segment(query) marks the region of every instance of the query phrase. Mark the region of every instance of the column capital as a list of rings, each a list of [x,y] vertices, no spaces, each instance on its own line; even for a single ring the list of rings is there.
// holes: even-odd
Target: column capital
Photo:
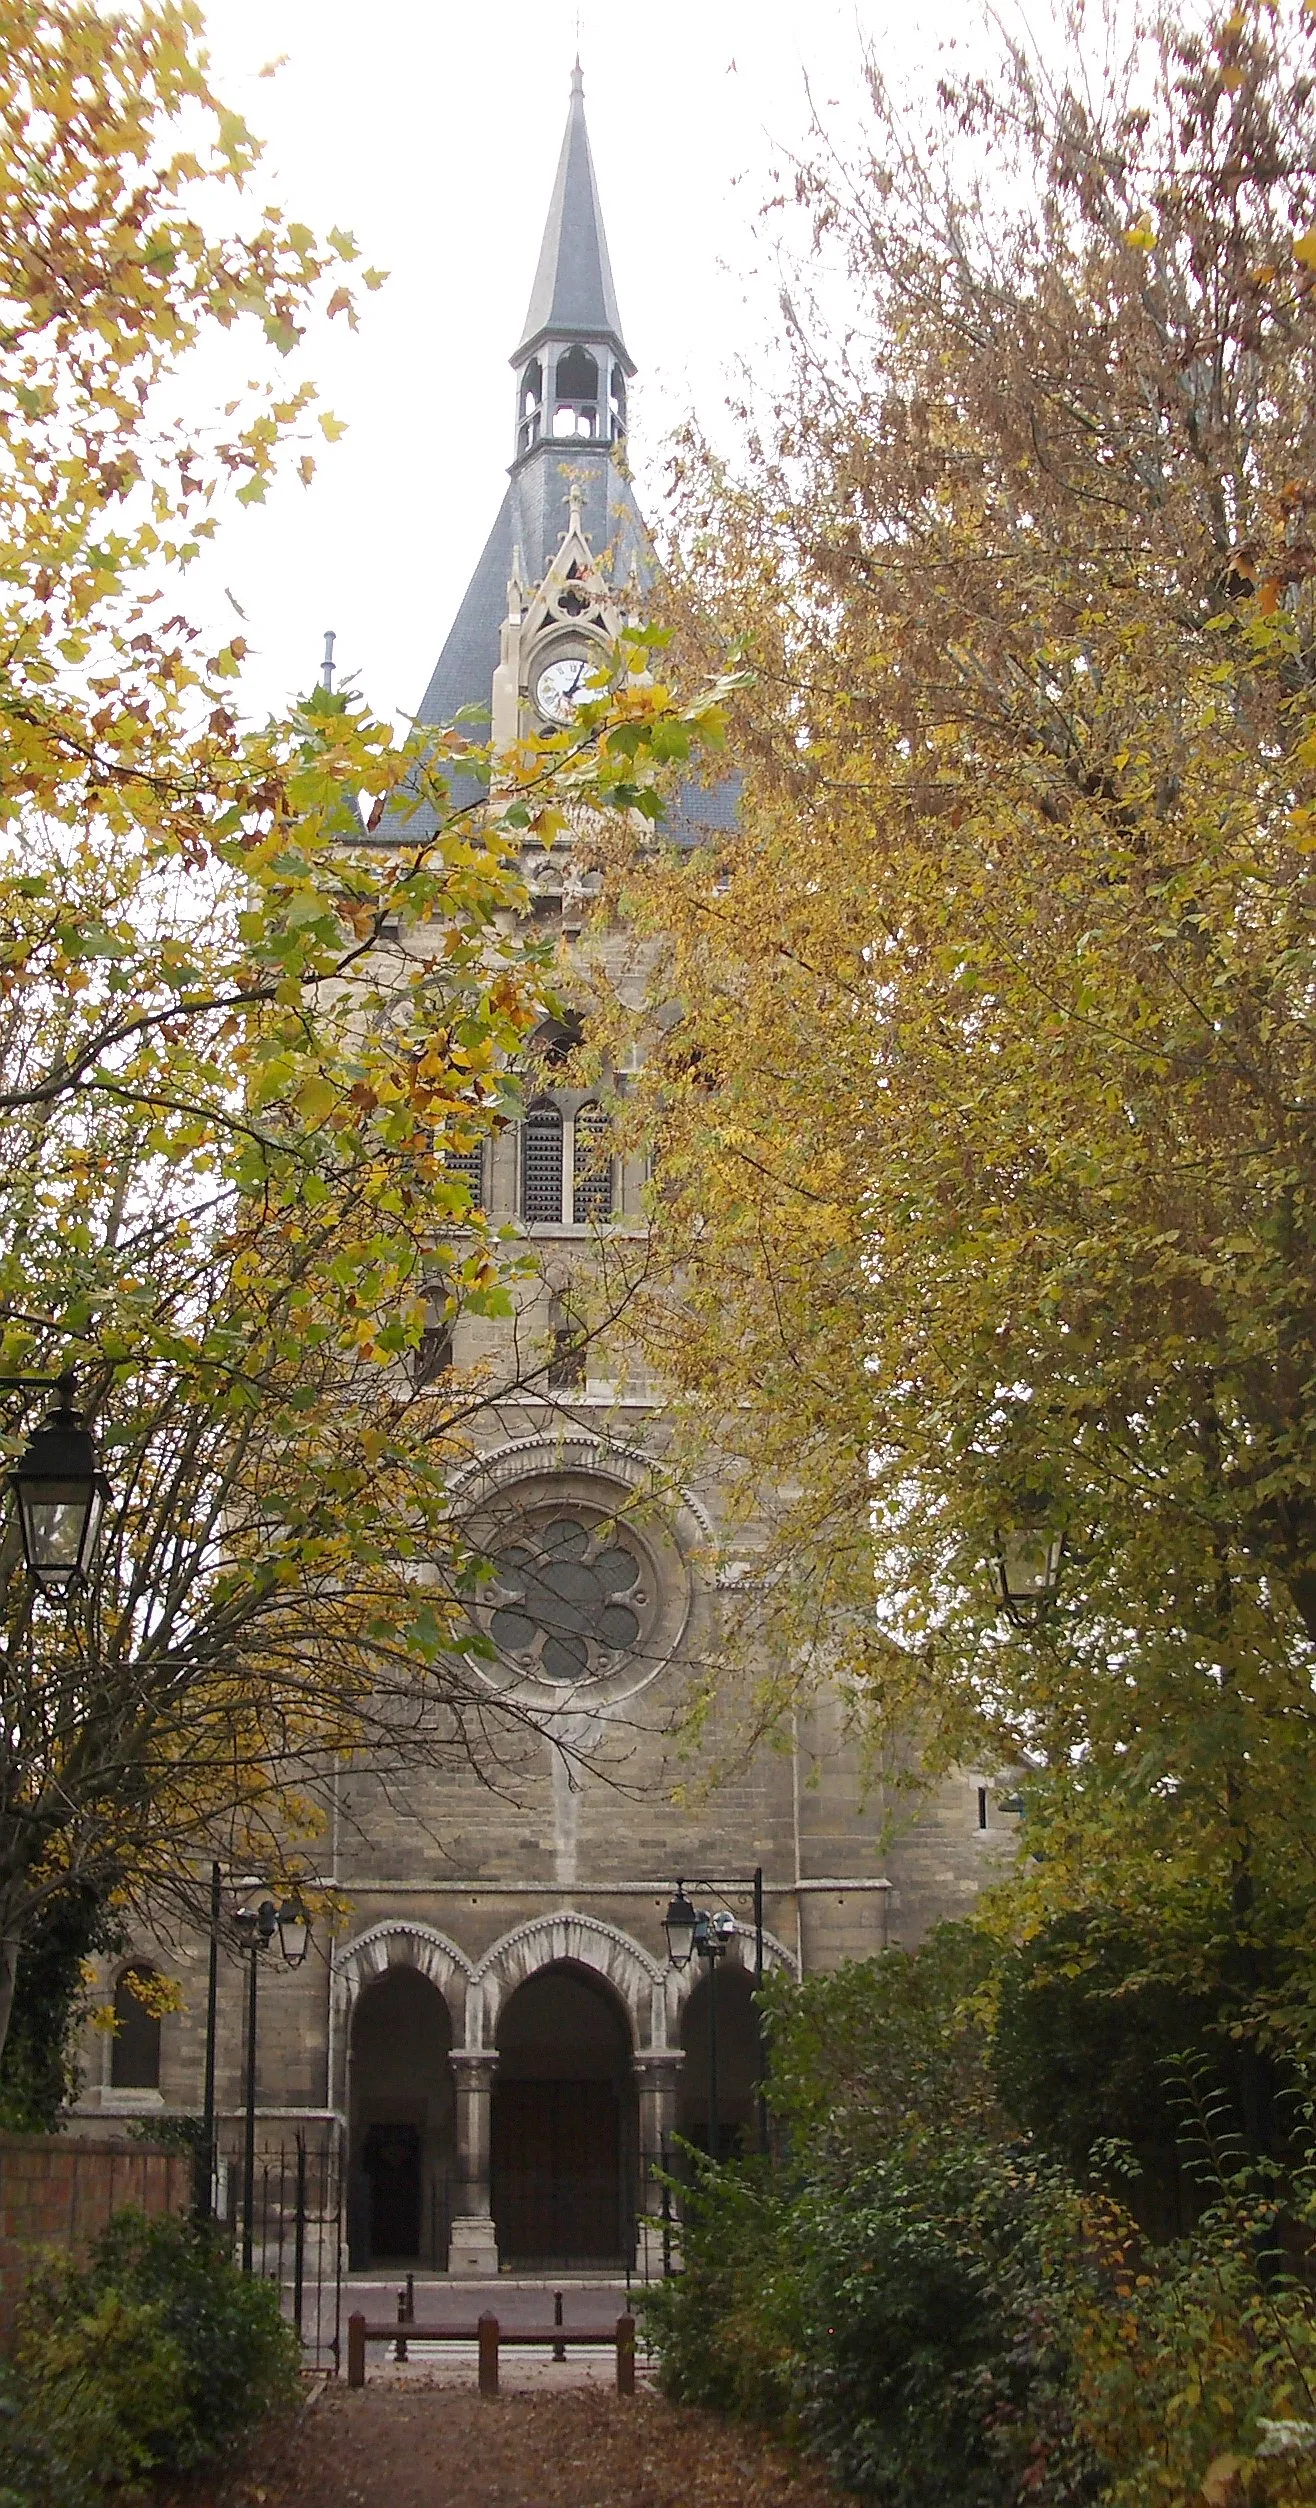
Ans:
[[[456,2072],[467,2074],[469,2087],[476,2088],[487,2085],[500,2060],[496,2049],[451,2049],[447,2060]],[[481,2083],[481,2072],[486,2078]]]
[[[634,2072],[639,2075],[650,2073],[660,2076],[665,2072],[674,2073],[685,2062],[685,2051],[679,2048],[650,2048],[637,2050],[632,2057]]]

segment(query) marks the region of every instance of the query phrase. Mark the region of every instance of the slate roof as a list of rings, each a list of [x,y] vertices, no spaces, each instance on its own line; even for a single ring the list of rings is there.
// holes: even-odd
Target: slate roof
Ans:
[[[519,551],[522,582],[536,587],[546,575],[567,528],[569,490],[574,483],[582,492],[581,524],[589,545],[609,581],[625,583],[634,562],[642,580],[653,575],[653,560],[647,533],[628,481],[605,445],[544,441],[514,471],[495,522],[418,709],[419,722],[436,726],[450,723],[462,708],[476,705],[486,726],[513,561]],[[487,737],[487,730],[472,726],[472,738]]]
[[[625,348],[584,113],[582,73],[578,59],[573,70],[569,113],[539,261],[519,347],[512,362],[519,365],[547,336],[582,336],[609,340],[629,373],[635,372]]]

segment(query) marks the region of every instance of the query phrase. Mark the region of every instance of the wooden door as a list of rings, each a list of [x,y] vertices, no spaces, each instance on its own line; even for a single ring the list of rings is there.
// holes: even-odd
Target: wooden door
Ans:
[[[607,2080],[496,2083],[492,2117],[492,2199],[500,2253],[503,2258],[616,2261],[623,2252],[619,2094]]]

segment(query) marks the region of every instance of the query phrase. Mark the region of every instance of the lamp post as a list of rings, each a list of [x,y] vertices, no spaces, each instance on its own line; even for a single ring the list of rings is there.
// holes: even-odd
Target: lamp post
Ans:
[[[204,2084],[203,2093],[203,2182],[197,2187],[197,2208],[203,2222],[212,2219],[216,2162],[215,2099],[219,1943],[222,1908],[221,1866],[216,1859],[211,1866],[211,1884]]]
[[[278,1934],[284,1963],[291,1968],[301,1967],[309,1951],[311,1932],[310,1919],[296,1889],[277,1910],[269,1897],[238,1912],[234,1920],[241,1948],[249,1959],[244,2134],[244,2174],[241,2270],[249,2276],[253,2270],[254,2244],[254,2182],[257,2022],[257,1979],[259,1955]]]
[[[8,1481],[16,1500],[20,1533],[28,1571],[39,1592],[61,1598],[87,1582],[95,1560],[101,1523],[111,1487],[99,1464],[95,1440],[83,1414],[75,1407],[76,1376],[70,1369],[56,1378],[40,1376],[0,1377],[0,1390],[55,1391],[58,1402],[32,1435]]]
[[[716,1970],[737,1934],[736,1920],[729,1912],[696,1908],[686,1896],[684,1880],[679,1878],[663,1924],[672,1965],[684,1970],[695,1955],[707,1963],[708,2022],[709,2156],[714,2166],[720,2163]],[[763,1971],[763,1874],[760,1866],[753,1876],[756,1943],[756,1990],[761,1987]],[[765,2112],[762,2097],[759,2103],[760,2146],[765,2148]]]
[[[1064,1547],[1064,1533],[1036,1527],[1014,1529],[998,1534],[996,1560],[998,1580],[1005,1611],[1017,1627],[1034,1627],[1056,1593]]]

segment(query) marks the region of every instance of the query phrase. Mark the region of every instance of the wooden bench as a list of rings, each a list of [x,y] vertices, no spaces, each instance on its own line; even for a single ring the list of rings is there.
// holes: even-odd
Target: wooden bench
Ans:
[[[567,2345],[615,2345],[617,2393],[632,2396],[635,2390],[635,2317],[625,2312],[606,2328],[567,2329],[560,2323],[537,2329],[503,2329],[496,2314],[484,2312],[475,2324],[425,2326],[400,2316],[396,2322],[368,2321],[362,2312],[354,2312],[348,2318],[347,2379],[349,2389],[364,2386],[366,2346],[369,2341],[393,2342],[395,2359],[406,2361],[409,2342],[475,2342],[478,2347],[478,2385],[480,2393],[493,2395],[499,2392],[499,2355],[501,2347],[548,2348],[553,2357],[561,2359]]]

